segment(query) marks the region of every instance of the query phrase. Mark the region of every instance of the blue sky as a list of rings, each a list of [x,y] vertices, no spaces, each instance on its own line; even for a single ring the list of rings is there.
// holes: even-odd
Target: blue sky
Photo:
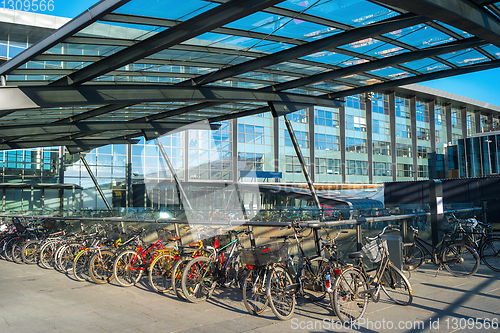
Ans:
[[[496,105],[500,107],[500,86],[499,82],[500,76],[500,68],[466,74],[443,79],[436,80],[419,83],[420,84],[429,87],[441,90],[460,95]]]

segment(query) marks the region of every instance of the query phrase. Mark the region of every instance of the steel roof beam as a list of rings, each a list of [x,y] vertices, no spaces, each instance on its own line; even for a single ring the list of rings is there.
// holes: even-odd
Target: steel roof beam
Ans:
[[[53,33],[36,44],[30,47],[9,61],[0,66],[0,75],[5,75],[34,58],[35,57],[68,38],[106,15],[130,1],[131,0],[103,0],[91,7],[87,10],[55,31]]]
[[[292,104],[308,104],[333,107],[342,105],[339,101],[326,98],[318,98],[314,96],[247,89],[210,86],[206,87],[186,87],[166,85],[119,85],[84,85],[75,87],[69,86],[42,86],[0,87],[0,100],[7,102],[0,104],[0,115],[15,110],[72,106],[116,104],[151,102],[220,102],[224,103],[231,102],[284,102]]]
[[[462,40],[427,48],[417,51],[409,52],[386,58],[347,67],[337,70],[327,72],[315,75],[282,83],[269,88],[274,91],[281,91],[332,79],[338,78],[363,72],[391,66],[395,64],[408,62],[430,57],[435,55],[448,53],[485,44],[486,42],[476,37],[466,39]]]
[[[431,19],[446,23],[459,29],[466,31],[495,45],[500,47],[500,21],[485,9],[476,3],[468,0],[457,0],[453,1],[445,0],[377,0],[371,1],[375,3],[381,3],[397,7],[410,12],[425,16]]]
[[[354,29],[328,37],[301,45],[252,60],[201,76],[197,77],[196,79],[188,80],[179,84],[184,86],[193,85],[203,85],[221,80],[247,72],[270,66],[275,64],[294,59],[318,52],[334,47],[340,46],[364,39],[407,27],[427,21],[427,19],[421,16],[412,14],[405,14],[400,16],[392,18],[362,27]]]
[[[397,87],[420,82],[431,80],[439,79],[452,76],[465,74],[500,67],[500,60],[496,60],[462,67],[456,69],[444,70],[436,72],[392,81],[348,90],[335,93],[328,94],[322,97],[340,98],[357,94],[368,92],[385,90]]]
[[[74,73],[53,83],[55,85],[79,85],[105,74],[111,71],[175,45],[229,23],[276,4],[285,0],[231,0],[230,2],[221,5],[185,21],[171,28],[150,37],[114,54],[109,56],[102,60],[85,67]]]
[[[112,144],[120,144],[137,143],[138,140],[123,139],[117,138],[111,139],[92,139],[70,140],[53,140],[55,141],[47,140],[38,140],[21,142],[11,143],[0,143],[0,150],[20,149],[29,148],[43,147],[60,146],[83,147],[82,150],[87,150],[101,146]]]

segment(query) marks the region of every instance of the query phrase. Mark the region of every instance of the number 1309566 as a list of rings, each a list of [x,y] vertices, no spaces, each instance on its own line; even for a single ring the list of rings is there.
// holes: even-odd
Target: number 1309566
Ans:
[[[7,9],[22,11],[43,12],[47,12],[45,11],[52,12],[55,8],[54,0],[0,0],[0,8]]]

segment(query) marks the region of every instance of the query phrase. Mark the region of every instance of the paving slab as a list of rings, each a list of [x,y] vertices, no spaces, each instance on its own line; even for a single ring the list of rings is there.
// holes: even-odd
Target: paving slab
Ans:
[[[340,325],[326,300],[313,303],[298,298],[296,310],[291,320],[283,322],[275,318],[270,308],[258,316],[248,314],[243,304],[241,292],[235,288],[224,288],[216,290],[212,298],[206,302],[195,304],[176,298],[172,293],[158,294],[147,285],[147,276],[136,286],[125,288],[114,284],[100,285],[88,282],[79,282],[57,271],[43,269],[36,265],[21,265],[0,260],[0,332],[118,332],[122,333],[175,332],[213,332],[220,333],[243,332],[270,332],[275,333],[295,331],[300,332],[449,332],[464,331],[477,332],[498,331],[497,327],[500,316],[500,274],[481,266],[477,274],[469,278],[457,278],[442,270],[436,277],[436,267],[428,264],[411,274],[410,281],[414,291],[413,303],[406,307],[395,305],[383,294],[379,303],[370,303],[363,319],[356,325]]]

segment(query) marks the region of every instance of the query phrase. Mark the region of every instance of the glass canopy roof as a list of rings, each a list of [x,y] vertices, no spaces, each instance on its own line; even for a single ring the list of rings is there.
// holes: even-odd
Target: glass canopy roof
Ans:
[[[6,78],[7,87],[0,88],[0,96],[21,96],[17,100],[0,105],[0,128],[22,130],[23,135],[7,136],[0,131],[1,147],[35,147],[39,136],[45,144],[88,139],[87,148],[92,146],[92,138],[113,138],[115,142],[141,136],[144,130],[154,129],[159,135],[186,124],[206,119],[212,122],[275,110],[277,116],[315,105],[340,108],[344,96],[372,91],[382,91],[403,85],[500,66],[500,22],[500,7],[490,2],[479,1],[473,12],[465,18],[459,11],[459,1],[451,1],[448,9],[439,8],[435,1],[407,0],[382,0],[375,2],[360,0],[188,0],[181,1],[117,0],[103,0],[44,39],[28,41],[32,44],[28,49],[0,66],[0,74]],[[36,31],[35,13],[19,12],[25,22],[32,22]],[[475,20],[476,16],[486,18],[492,22],[490,26]],[[97,122],[109,123],[109,129],[94,127]],[[33,133],[24,129],[39,125],[42,129]]]

